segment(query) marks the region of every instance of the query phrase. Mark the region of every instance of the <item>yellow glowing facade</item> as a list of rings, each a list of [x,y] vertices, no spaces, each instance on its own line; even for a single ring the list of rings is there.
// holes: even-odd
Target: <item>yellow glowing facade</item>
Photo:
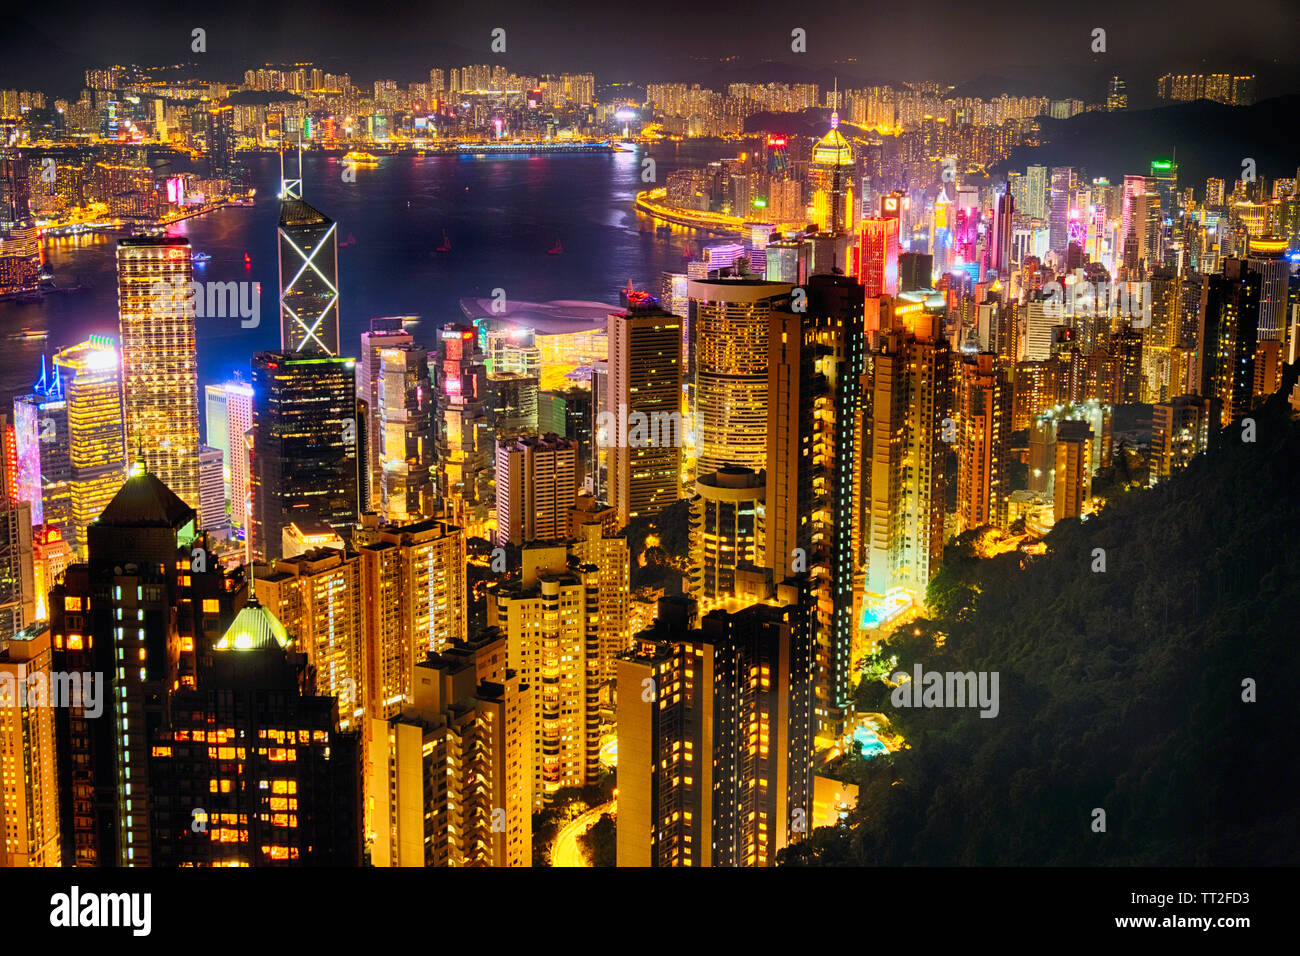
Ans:
[[[191,249],[187,238],[137,236],[122,240],[117,249],[119,319],[121,332],[122,376],[128,453],[132,461],[142,459],[145,469],[156,476],[191,508],[199,508],[197,361],[195,343],[195,320],[191,296],[179,295],[159,296],[159,282],[175,290],[192,281]]]
[[[838,114],[832,114],[832,127],[813,148],[808,174],[811,197],[809,208],[809,218],[820,230],[839,233],[851,233],[855,227],[853,179],[854,165],[851,146],[838,128]]]
[[[51,688],[51,649],[49,631],[44,625],[36,625],[14,635],[0,653],[0,820],[4,828],[4,841],[0,856],[0,867],[47,866],[56,867],[61,864],[58,781],[56,771],[54,706],[48,695]],[[34,686],[43,688],[43,699],[35,699]]]
[[[86,547],[86,529],[104,510],[126,478],[126,452],[119,355],[111,340],[101,336],[93,336],[86,341],[55,354],[54,364],[64,377],[64,392],[67,405],[70,459],[72,467],[70,545],[84,556]]]

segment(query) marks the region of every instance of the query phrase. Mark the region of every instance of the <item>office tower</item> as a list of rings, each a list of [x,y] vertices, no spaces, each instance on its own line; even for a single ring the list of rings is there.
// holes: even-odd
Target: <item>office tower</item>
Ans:
[[[999,274],[1008,274],[1011,269],[1011,253],[1013,228],[1016,206],[1008,184],[1004,190],[997,195],[996,208],[990,245],[990,269]]]
[[[590,388],[571,387],[552,391],[539,392],[539,433],[553,432],[578,442],[578,487],[589,488],[591,483],[591,467],[595,411]]]
[[[496,450],[496,542],[500,545],[559,539],[566,537],[569,509],[576,503],[577,441],[549,434],[544,436],[529,436],[498,442]]]
[[[444,651],[430,655],[414,667],[413,701],[396,716],[372,722],[374,773],[370,782],[376,819],[371,859],[373,866],[532,866],[533,693],[517,672],[506,667],[506,638],[491,628],[483,636],[467,642],[458,641]]]
[[[608,317],[608,404],[597,418],[597,441],[608,451],[608,500],[616,511],[620,528],[639,517],[654,515],[681,498],[682,450],[687,438],[682,413],[682,319],[653,305],[612,313]]]
[[[62,379],[68,431],[67,452],[71,468],[70,485],[70,543],[74,549],[85,549],[85,530],[99,515],[125,479],[125,439],[118,355],[110,339],[93,335],[89,340],[55,354],[53,366]]]
[[[379,429],[380,510],[394,523],[433,515],[435,508],[432,474],[435,457],[434,422],[434,395],[429,373],[428,351],[416,345],[385,346],[379,350]]]
[[[360,866],[362,857],[362,791],[357,733],[340,730],[335,698],[312,692],[305,656],[297,651],[275,616],[252,596],[204,657],[197,688],[176,691],[169,716],[151,736],[152,754],[149,765],[152,806],[150,840],[156,866]]]
[[[467,637],[468,617],[465,538],[462,529],[432,519],[401,526],[380,525],[374,515],[366,515],[358,532],[365,647],[363,667],[367,683],[362,699],[368,717],[385,719],[394,715],[402,702],[411,700],[412,667],[428,655]]]
[[[380,463],[380,454],[383,431],[381,424],[381,407],[379,393],[382,374],[380,351],[385,348],[414,344],[414,338],[405,329],[403,317],[370,318],[369,330],[361,333],[361,352],[358,371],[357,394],[367,403],[368,415],[365,474],[369,501],[376,502],[382,498],[382,473]]]
[[[1142,332],[1126,324],[1111,334],[1106,348],[1114,362],[1114,379],[1110,400],[1110,404],[1134,404],[1143,401],[1144,384],[1142,370],[1144,337]]]
[[[473,326],[446,325],[440,332],[438,356],[434,366],[434,385],[437,396],[437,491],[444,513],[474,536],[486,536],[481,532],[496,501],[491,488],[495,456],[487,399],[487,371]]]
[[[238,380],[205,386],[207,425],[207,445],[221,450],[223,457],[223,474],[231,524],[241,528],[245,526],[249,489],[249,451],[247,434],[253,425],[252,406],[253,392],[251,386]]]
[[[189,239],[178,237],[133,236],[117,243],[118,298],[121,338],[122,378],[128,455],[131,462],[139,462],[193,509],[199,505],[197,364],[194,311],[183,295],[159,295],[159,289],[185,289],[193,279]]]
[[[1195,456],[1207,450],[1211,438],[1219,427],[1219,413],[1216,407],[1216,399],[1193,395],[1182,395],[1168,401],[1153,404],[1153,420],[1149,467],[1149,481],[1152,486],[1184,470]]]
[[[933,256],[928,254],[912,253],[904,253],[899,256],[899,269],[898,292],[905,292],[930,290],[933,286]]]
[[[309,518],[327,524],[347,541],[357,517],[360,469],[354,372],[354,360],[321,355],[311,356],[288,352],[258,352],[252,359],[254,427],[250,474],[249,548],[253,556],[268,561],[281,556],[283,530],[291,523]]]
[[[206,139],[209,179],[231,179],[234,173],[233,156],[235,148],[234,107],[227,102],[206,110]]]
[[[602,590],[612,585],[593,565],[569,566],[567,547],[562,544],[529,546],[523,550],[520,578],[488,587],[488,625],[499,629],[507,638],[506,662],[531,689],[533,718],[533,802],[536,809],[551,803],[557,790],[594,784],[599,775],[601,685],[611,666],[603,656],[601,620]]]
[[[1253,403],[1262,275],[1249,269],[1249,263],[1244,259],[1230,258],[1224,260],[1222,274],[1202,276],[1197,348],[1200,364],[1195,394],[1219,399],[1222,427],[1246,415]]]
[[[765,564],[778,580],[807,569],[816,599],[814,630],[816,641],[818,719],[833,732],[838,727],[844,711],[851,703],[851,642],[857,629],[853,608],[854,575],[861,569],[861,459],[858,451],[862,400],[862,379],[868,345],[863,326],[864,287],[846,276],[813,276],[807,284],[808,308],[804,313],[773,311],[769,339],[769,405],[765,503]]]
[[[812,243],[806,238],[790,238],[770,241],[766,249],[767,256],[764,276],[767,280],[795,285],[800,284],[808,278],[811,270]]]
[[[893,295],[899,292],[899,218],[891,217],[863,219],[860,237],[858,278],[865,288],[865,297],[872,298],[887,294]]]
[[[943,419],[948,416],[951,403],[951,352],[937,318],[920,312],[903,318],[889,310],[882,316],[887,320],[872,358],[863,427],[864,471],[864,542],[866,550],[866,593],[881,599],[900,589],[920,601],[942,556],[944,515]]]
[[[695,331],[695,385],[693,419],[698,456],[696,475],[709,474],[729,465],[759,470],[765,467],[767,414],[767,336],[771,311],[788,306],[792,286],[787,283],[748,279],[691,280],[689,287]]]
[[[78,707],[60,708],[56,716],[61,794],[69,797],[60,806],[64,861],[70,865],[149,866],[153,863],[149,761],[152,734],[165,725],[174,689],[184,681],[186,660],[192,665],[202,638],[200,614],[220,615],[221,603],[215,596],[195,604],[190,595],[200,575],[180,545],[191,536],[196,512],[153,475],[147,472],[130,476],[88,532],[88,562],[67,568],[63,582],[52,590],[49,601],[55,670],[95,674],[94,696]]]
[[[0,502],[0,641],[23,630],[36,620],[38,599],[35,588],[31,506],[28,502],[4,498]]]
[[[1066,320],[1064,313],[1066,307],[1061,300],[1059,293],[1054,301],[1048,300],[1042,292],[1034,291],[1029,294],[1026,302],[1024,343],[1022,360],[1026,362],[1042,362],[1053,358],[1053,345],[1056,338],[1054,330],[1056,326]]]
[[[1068,231],[1070,211],[1075,201],[1075,192],[1077,185],[1075,170],[1071,167],[1052,167],[1051,175],[1050,206],[1048,212],[1050,233],[1049,238],[1049,249],[1055,252],[1064,252],[1069,241]]]
[[[1057,422],[1055,446],[1055,475],[1053,493],[1054,518],[1058,522],[1067,517],[1080,517],[1089,499],[1093,466],[1091,455],[1092,449],[1093,431],[1086,421],[1065,420]]]
[[[698,630],[691,629],[689,605],[661,600],[659,619],[636,639],[636,649],[617,662],[618,797],[617,860],[619,866],[771,866],[779,851],[806,836],[811,813],[814,673],[811,597],[792,580],[778,587],[777,603],[754,605],[731,614],[719,609],[705,616]]]
[[[50,633],[46,624],[34,624],[12,634],[4,630],[0,643],[0,821],[4,828],[4,842],[0,850],[0,867],[61,866],[58,788],[54,713],[60,704],[62,681],[53,680]]]
[[[1007,522],[1007,506],[1010,494],[1010,454],[1009,443],[1011,419],[1009,404],[1012,389],[995,354],[983,352],[971,355],[962,355],[959,362],[958,391],[958,493],[957,498],[958,532],[989,525],[1005,529]]]
[[[821,231],[837,234],[854,232],[854,192],[853,187],[854,161],[850,145],[838,128],[839,122],[838,113],[833,111],[830,129],[813,147],[807,175],[810,200],[808,212],[811,220]]]
[[[13,407],[14,449],[16,460],[14,498],[31,503],[33,524],[48,524],[58,527],[65,537],[71,537],[71,489],[72,467],[69,443],[67,406],[58,369],[49,376],[43,361],[41,377],[34,385],[32,392],[15,398]]]
[[[1261,277],[1259,310],[1258,341],[1263,342],[1281,341],[1284,337],[1288,307],[1288,283],[1290,272],[1290,263],[1288,259],[1288,244],[1285,238],[1267,237],[1250,238],[1246,255],[1247,268]]]
[[[278,259],[280,298],[281,348],[284,352],[331,356],[340,356],[338,292],[337,225],[333,220],[305,202],[291,191],[282,194],[278,232]]]
[[[223,530],[230,527],[225,501],[223,475],[223,456],[221,450],[200,444],[199,449],[200,503],[198,511],[198,528],[205,531]]]
[[[495,372],[489,370],[487,378],[487,408],[492,434],[498,442],[529,435],[536,434],[538,425],[538,409],[539,377],[519,372]]]
[[[758,568],[764,555],[764,501],[767,483],[765,472],[730,466],[697,478],[691,504],[690,549],[690,592],[703,610],[726,605],[740,598],[737,576],[741,568]]]
[[[255,565],[252,584],[257,601],[280,621],[298,651],[306,654],[306,663],[314,674],[316,693],[338,699],[339,725],[342,730],[359,726],[364,714],[363,629],[361,557],[356,552],[322,548],[279,559],[274,566]]]

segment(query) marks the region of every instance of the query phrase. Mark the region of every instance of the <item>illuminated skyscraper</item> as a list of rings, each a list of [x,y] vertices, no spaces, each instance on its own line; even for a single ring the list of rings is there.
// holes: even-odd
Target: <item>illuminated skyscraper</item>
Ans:
[[[564,539],[567,534],[569,509],[577,502],[577,441],[550,434],[498,442],[496,452],[496,473],[497,543],[501,544]]]
[[[435,397],[429,373],[429,352],[415,344],[382,347],[378,352],[380,377],[378,393],[380,493],[378,507],[390,521],[399,522],[433,515],[435,508],[433,474],[435,459],[434,421]]]
[[[369,426],[366,430],[366,477],[369,501],[376,502],[382,498],[382,475],[380,465],[380,453],[382,445],[381,410],[379,400],[381,376],[380,349],[413,344],[413,337],[405,331],[402,317],[371,318],[368,331],[361,333],[361,354],[358,366],[357,394],[366,402]]]
[[[602,645],[601,613],[603,588],[611,585],[595,565],[569,568],[567,547],[563,545],[526,547],[523,551],[521,575],[516,581],[488,587],[488,624],[498,628],[507,637],[507,665],[533,690],[533,801],[536,808],[549,804],[557,789],[595,784],[600,772],[600,688],[610,664],[601,659],[609,644]]]
[[[899,304],[882,317],[888,320],[872,359],[863,434],[866,571],[866,592],[881,598],[900,588],[921,600],[942,555],[944,516],[943,420],[950,412],[951,351],[935,317],[924,313],[920,305]]]
[[[254,431],[250,486],[253,511],[249,523],[249,546],[254,557],[269,561],[281,555],[283,530],[294,521],[313,519],[328,525],[348,541],[358,515],[359,447],[353,359],[262,351],[254,356],[252,364]]]
[[[821,275],[808,280],[806,312],[773,311],[769,343],[769,406],[765,520],[765,564],[777,579],[807,571],[816,597],[814,619],[817,665],[817,708],[819,721],[835,726],[850,703],[851,645],[858,628],[854,619],[854,580],[861,567],[861,451],[862,378],[868,345],[863,324],[865,303],[863,286],[848,277]]]
[[[609,362],[607,404],[598,416],[596,441],[608,450],[608,499],[617,512],[620,528],[636,517],[654,515],[680,498],[682,450],[687,438],[682,411],[682,319],[653,305],[608,315]]]
[[[35,588],[31,509],[29,502],[0,498],[0,640],[21,631],[37,619],[37,597]]]
[[[282,196],[278,231],[281,334],[281,350],[288,352],[335,356],[340,355],[338,293],[337,227],[335,222],[287,190]]]
[[[989,525],[1005,529],[1010,491],[1010,462],[1011,388],[995,353],[981,353],[960,356],[957,407],[958,496],[958,532]]]
[[[153,808],[149,841],[156,866],[360,866],[362,858],[362,794],[358,733],[340,730],[336,699],[311,690],[306,661],[272,613],[251,598],[204,657],[197,689],[177,691],[169,714],[153,735],[148,771]],[[193,827],[199,812],[205,826]]]
[[[207,444],[222,451],[226,495],[229,501],[231,523],[236,527],[243,527],[245,523],[249,491],[249,432],[253,423],[252,404],[253,388],[245,382],[235,380],[205,386],[207,417]]]
[[[730,464],[761,471],[766,464],[767,402],[767,349],[770,313],[775,309],[788,306],[792,284],[749,279],[692,280],[689,284],[696,344],[694,432],[699,455],[695,474],[704,476]]]
[[[4,828],[4,841],[0,849],[0,867],[61,866],[58,787],[54,713],[60,702],[57,698],[60,682],[52,681],[51,635],[45,624],[34,625],[0,639],[0,822]]]
[[[898,257],[899,253],[899,218],[893,217],[864,219],[860,238],[858,279],[864,285],[866,298],[874,298],[884,294],[895,295],[899,290]]]
[[[1153,417],[1149,479],[1151,486],[1184,470],[1195,456],[1207,450],[1211,439],[1219,427],[1219,415],[1215,399],[1192,395],[1183,395],[1166,402],[1156,403],[1153,407]]]
[[[1230,258],[1224,260],[1222,274],[1202,276],[1202,283],[1197,348],[1200,364],[1196,394],[1218,399],[1222,427],[1246,415],[1253,403],[1262,281],[1262,274],[1249,270],[1247,260]]]
[[[697,478],[691,504],[690,550],[690,592],[703,611],[732,604],[742,595],[738,586],[738,572],[745,568],[758,568],[764,553],[764,534],[766,478],[764,472],[730,466]]]
[[[690,629],[693,610],[685,599],[661,601],[656,625],[635,638],[635,650],[617,662],[618,799],[617,858],[618,866],[772,866],[779,851],[807,835],[812,803],[812,758],[814,723],[814,671],[811,597],[795,581],[779,586],[776,603],[755,605],[731,614],[719,609],[704,617],[698,630]]]
[[[461,528],[430,520],[399,526],[380,525],[374,516],[365,516],[358,534],[361,559],[367,689],[363,698],[369,717],[383,719],[396,715],[402,703],[411,701],[412,668],[425,657],[467,637],[468,619],[465,537]]]
[[[185,288],[192,279],[191,247],[187,238],[136,236],[121,240],[117,246],[118,297],[121,338],[122,375],[128,456],[132,462],[138,461],[193,509],[199,505],[197,367],[194,310],[183,295],[159,295],[160,288]]]
[[[71,499],[70,544],[74,549],[85,550],[87,526],[98,517],[126,478],[126,445],[118,353],[110,339],[94,335],[87,341],[56,353],[53,363],[56,371],[62,373],[68,428],[68,451],[71,468]]]
[[[200,505],[198,513],[198,528],[205,531],[215,531],[228,530],[230,526],[225,501],[223,475],[223,457],[220,450],[206,445],[199,445],[200,492]]]
[[[855,205],[853,185],[854,163],[851,146],[839,130],[838,111],[832,111],[830,130],[814,145],[808,169],[808,180],[811,199],[809,207],[810,220],[824,232],[839,233],[853,233],[855,225]]]
[[[41,376],[29,394],[16,397],[14,401],[14,449],[16,461],[14,498],[31,503],[33,524],[47,524],[58,528],[65,537],[71,537],[71,488],[72,468],[69,444],[67,405],[58,369],[48,372],[43,361]]]
[[[279,559],[274,567],[256,566],[253,583],[256,599],[280,621],[315,673],[315,689],[320,695],[338,698],[340,728],[356,728],[364,716],[363,622],[360,556],[354,552],[323,548],[303,554]]]
[[[1093,468],[1091,457],[1093,433],[1087,422],[1068,420],[1057,423],[1055,447],[1055,476],[1053,492],[1054,516],[1058,522],[1067,517],[1080,517],[1090,496],[1091,481]]]
[[[437,491],[445,512],[473,533],[478,534],[496,502],[491,490],[495,454],[487,404],[487,377],[486,366],[472,326],[447,325],[440,331],[438,356],[434,368],[434,385],[437,396]]]
[[[455,644],[415,665],[412,702],[396,716],[371,722],[374,747],[371,793],[375,804],[375,840],[371,857],[374,866],[532,866],[533,693],[514,670],[507,668],[506,639],[492,628],[480,638]]]

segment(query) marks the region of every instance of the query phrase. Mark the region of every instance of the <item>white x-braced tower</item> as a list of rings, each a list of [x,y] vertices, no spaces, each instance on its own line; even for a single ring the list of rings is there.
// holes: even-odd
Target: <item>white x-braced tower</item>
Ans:
[[[335,356],[339,354],[337,231],[335,222],[302,200],[302,156],[300,143],[298,159],[298,178],[285,178],[281,155],[281,208],[278,232],[278,255],[280,294],[281,347],[284,351]]]

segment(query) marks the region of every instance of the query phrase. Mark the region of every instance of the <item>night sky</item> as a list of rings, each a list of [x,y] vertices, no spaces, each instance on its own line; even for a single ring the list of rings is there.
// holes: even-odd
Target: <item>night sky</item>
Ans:
[[[348,69],[361,83],[380,77],[406,82],[421,78],[429,67],[495,61],[488,34],[497,25],[507,29],[506,67],[526,73],[591,69],[599,80],[716,80],[723,56],[741,56],[728,70],[773,59],[870,83],[932,78],[957,83],[990,79],[1010,91],[1097,97],[1111,72],[1128,77],[1133,105],[1142,105],[1151,79],[1162,72],[1256,71],[1262,97],[1300,91],[1300,12],[1294,0],[1255,0],[1246,8],[1219,0],[1145,3],[1122,0],[1034,2],[999,0],[959,3],[828,0],[812,5],[766,0],[713,4],[682,0],[639,3],[622,0],[571,0],[554,4],[525,0],[471,5],[400,0],[377,3],[223,2],[211,5],[145,0],[111,4],[75,1],[26,5],[7,11],[0,47],[0,77],[6,87],[44,88],[64,95],[77,92],[84,67],[117,63],[158,64],[191,60],[190,30],[200,25],[209,32],[204,74],[237,77],[244,66],[309,59],[327,68]],[[790,54],[790,30],[797,26],[808,30],[808,54]],[[1089,48],[1093,27],[1107,29],[1107,53],[1096,57]],[[794,72],[774,79],[800,80]]]

